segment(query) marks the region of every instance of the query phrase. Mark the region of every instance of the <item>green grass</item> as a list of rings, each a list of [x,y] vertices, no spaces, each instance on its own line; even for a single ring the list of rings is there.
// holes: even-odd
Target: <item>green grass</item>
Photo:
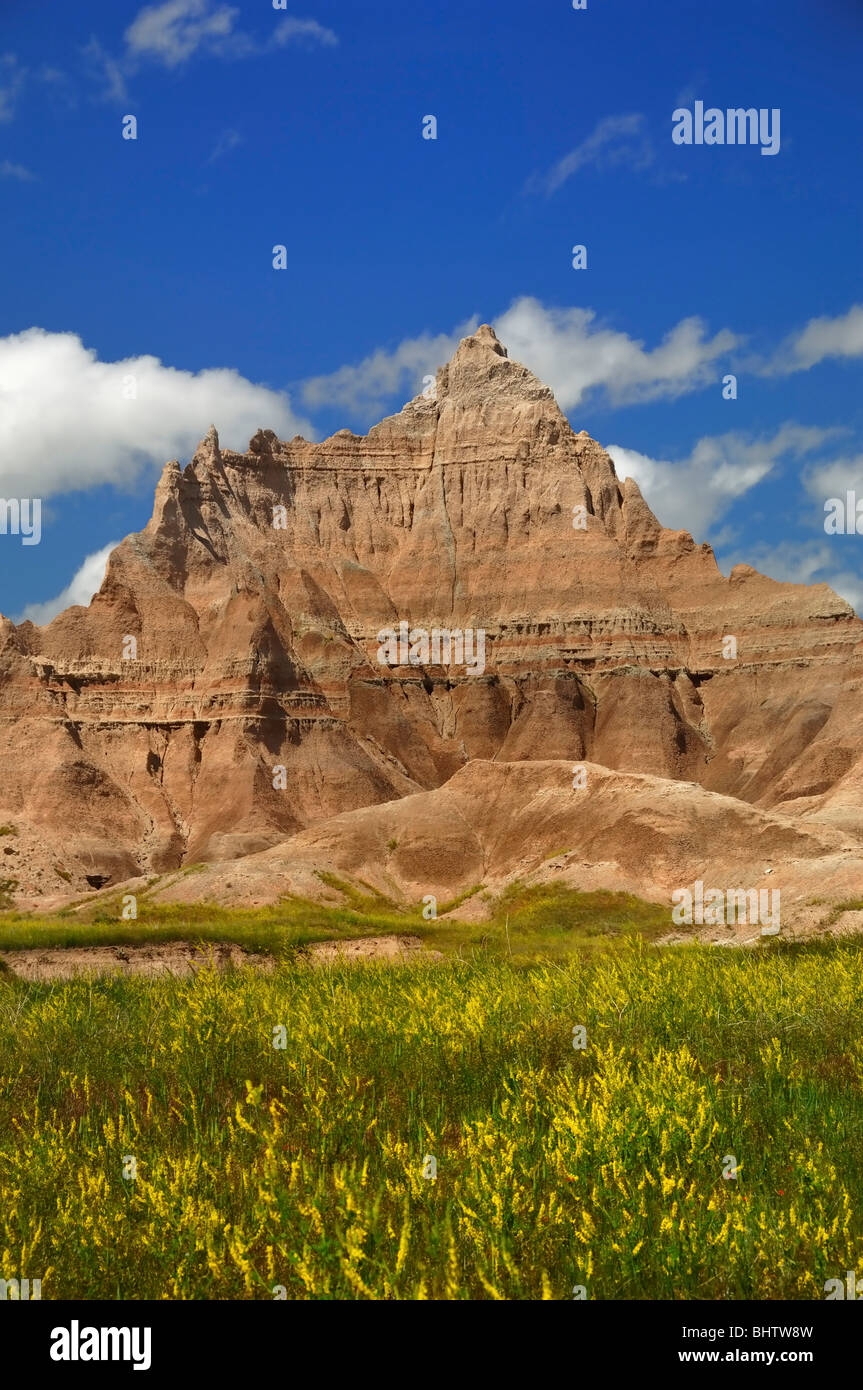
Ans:
[[[327,886],[341,895],[354,911],[362,913],[373,907],[379,911],[398,913],[399,909],[384,895],[363,880],[358,880],[365,891],[360,891],[350,882],[331,872],[317,870],[317,877]]]
[[[88,921],[87,916],[42,916],[8,913],[0,917],[0,951],[40,947],[130,944],[161,941],[236,942],[251,950],[261,950],[283,955],[314,941],[413,929],[414,923],[393,909],[362,912],[352,907],[334,908],[295,898],[269,908],[231,910],[208,904],[153,904],[138,898],[139,919],[120,921],[118,902],[116,913],[102,905]]]
[[[0,1277],[43,1278],[43,1298],[271,1298],[277,1285],[296,1299],[570,1299],[577,1284],[593,1299],[821,1299],[825,1280],[863,1269],[863,943],[851,940],[730,951],[702,946],[665,949],[643,944],[632,929],[647,909],[615,898],[606,907],[619,935],[615,950],[579,949],[565,963],[517,964],[487,951],[433,965],[308,970],[285,961],[272,975],[246,970],[188,978],[79,980],[51,986],[0,982]],[[510,915],[545,942],[547,901],[531,893],[509,899]],[[585,903],[557,899],[578,932],[586,930]],[[125,1155],[136,1156],[138,1179],[123,1181]],[[722,1179],[727,1154],[740,1164],[736,1181]],[[287,1028],[287,1048],[273,1049],[273,1028]],[[575,1025],[586,1027],[586,1049],[571,1045]],[[422,1177],[428,1155],[437,1159],[436,1180]]]
[[[651,940],[672,929],[668,905],[650,903],[629,894],[600,891],[584,893],[569,888],[546,885],[527,887],[515,882],[496,901],[492,920],[496,923],[510,919],[510,927],[534,941],[541,940],[550,948],[562,938],[578,939],[579,944],[588,944],[598,938],[628,937],[639,935]]]
[[[648,940],[670,927],[667,910],[625,894],[588,893],[552,886],[526,888],[517,884],[491,903],[492,915],[482,922],[439,919],[481,891],[477,884],[450,902],[438,905],[438,921],[424,920],[421,903],[403,909],[370,887],[364,892],[334,874],[320,872],[321,881],[344,898],[343,906],[331,906],[291,897],[274,906],[255,909],[222,908],[212,904],[166,904],[149,901],[145,891],[138,894],[138,920],[122,921],[122,896],[100,898],[74,915],[40,916],[10,912],[0,915],[0,951],[34,947],[126,944],[151,941],[184,940],[207,942],[236,942],[252,950],[262,950],[285,956],[314,941],[394,933],[418,934],[430,948],[454,955],[504,957],[523,964],[542,958],[564,961],[576,949],[617,949],[636,936]]]
[[[437,910],[438,916],[442,916],[455,910],[472,897],[479,893],[483,886],[482,884],[477,884],[453,898],[437,905]]]

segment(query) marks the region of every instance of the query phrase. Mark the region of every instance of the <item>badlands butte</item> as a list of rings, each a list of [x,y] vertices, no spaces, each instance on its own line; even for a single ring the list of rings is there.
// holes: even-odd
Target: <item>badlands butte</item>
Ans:
[[[482,326],[437,374],[436,389],[360,436],[344,430],[320,444],[259,430],[243,454],[223,449],[212,427],[188,465],[166,464],[148,526],[113,550],[103,585],[88,608],[71,607],[44,628],[0,618],[0,871],[17,906],[46,910],[124,885],[155,900],[265,905],[290,894],[333,901],[333,877],[407,905],[433,893],[443,903],[481,884],[493,895],[513,880],[632,891],[661,903],[697,880],[715,888],[781,888],[783,928],[859,927],[863,914],[841,907],[863,894],[863,623],[830,588],[774,582],[742,564],[723,577],[710,547],[660,525],[632,479],[620,480],[600,444],[571,428],[549,390]],[[485,668],[379,663],[379,632],[404,622],[413,628],[485,631]],[[488,911],[476,893],[458,915]],[[573,767],[584,764],[586,786],[573,788]],[[736,638],[737,658],[722,656],[727,636]]]

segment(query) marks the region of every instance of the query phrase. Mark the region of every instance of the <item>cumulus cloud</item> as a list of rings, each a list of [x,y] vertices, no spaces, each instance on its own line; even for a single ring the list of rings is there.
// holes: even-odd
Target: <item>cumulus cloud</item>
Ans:
[[[498,335],[514,359],[521,361],[551,387],[564,411],[579,405],[592,389],[603,388],[612,404],[620,405],[681,396],[717,379],[716,362],[743,341],[727,328],[708,338],[704,321],[694,316],[679,321],[653,349],[645,349],[644,342],[598,322],[594,310],[579,308],[546,308],[533,297],[524,297],[514,302],[498,321]]]
[[[563,410],[575,408],[592,390],[603,389],[612,403],[618,405],[680,396],[717,379],[717,361],[743,341],[726,329],[709,338],[703,321],[695,317],[682,320],[651,350],[625,333],[600,324],[592,309],[546,307],[534,297],[521,297],[492,323],[512,358],[523,363],[552,388]],[[475,316],[450,333],[405,339],[392,351],[381,349],[355,364],[305,382],[301,390],[308,405],[343,405],[370,421],[378,417],[385,399],[400,391],[414,394],[421,386],[423,375],[431,374],[453,354],[460,338],[474,331],[480,320]]]
[[[251,382],[231,368],[206,369],[196,373],[171,368],[152,355],[105,363],[74,334],[51,333],[35,328],[0,340],[0,495],[43,496],[107,484],[128,485],[147,468],[160,467],[168,458],[188,458],[212,421],[226,446],[243,449],[258,427],[267,426],[288,439],[298,432],[313,438],[311,426],[294,413],[287,395]]]
[[[533,175],[526,185],[527,192],[543,192],[547,195],[554,193],[573,175],[586,167],[611,168],[625,165],[637,170],[645,169],[654,162],[654,153],[650,140],[644,130],[645,118],[641,113],[603,117],[588,136],[544,174]]]
[[[824,316],[810,320],[803,329],[791,335],[780,347],[774,357],[760,367],[761,371],[768,375],[782,375],[809,369],[827,359],[858,358],[863,356],[863,305],[852,306],[845,314],[833,317]]]
[[[98,591],[104,579],[109,555],[119,542],[114,541],[86,558],[65,589],[54,598],[41,603],[30,603],[16,619],[18,623],[28,620],[39,626],[47,624],[58,614],[72,605],[87,606]]]
[[[648,503],[662,524],[675,529],[685,529],[701,540],[715,521],[719,519],[736,499],[750,490],[784,461],[798,459],[821,447],[837,430],[810,428],[788,423],[771,436],[755,440],[734,432],[700,439],[687,457],[676,461],[658,460],[633,450],[612,444],[608,450],[620,478],[632,477],[638,484]]]

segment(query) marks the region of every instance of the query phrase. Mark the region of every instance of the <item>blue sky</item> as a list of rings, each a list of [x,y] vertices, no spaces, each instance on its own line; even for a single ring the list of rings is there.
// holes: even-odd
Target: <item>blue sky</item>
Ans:
[[[861,148],[857,96],[863,46],[862,0],[729,0],[722,6],[595,0],[576,12],[569,0],[459,0],[459,5],[301,0],[277,11],[269,0],[174,0],[142,6],[133,0],[5,0],[0,11],[0,239],[0,498],[42,498],[42,543],[0,534],[0,613],[46,619],[63,601],[88,599],[104,568],[104,547],[146,524],[162,462],[189,456],[212,420],[228,446],[243,448],[258,425],[319,438],[345,426],[362,430],[409,399],[474,324],[490,320],[512,353],[550,382],[573,424],[612,448],[619,472],[635,476],[660,519],[713,543],[723,569],[743,559],[782,579],[825,580],[863,607],[863,536],[824,534],[824,501],[863,487]],[[781,144],[774,156],[753,145],[675,145],[672,112],[705,107],[780,110]],[[572,269],[573,245],[587,246],[587,269]],[[722,399],[725,374],[737,375],[737,400]],[[273,246],[287,246],[287,269],[273,270]],[[437,140],[422,139],[424,116],[437,117]],[[136,116],[137,140],[121,138],[125,116]]]

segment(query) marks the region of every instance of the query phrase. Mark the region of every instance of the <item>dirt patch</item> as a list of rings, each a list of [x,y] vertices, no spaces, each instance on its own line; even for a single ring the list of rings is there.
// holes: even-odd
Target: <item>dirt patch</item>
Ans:
[[[150,976],[166,975],[187,976],[207,968],[223,969],[248,965],[267,971],[274,969],[274,962],[270,956],[248,952],[231,942],[206,945],[172,941],[158,944],[32,949],[0,952],[0,960],[15,977],[33,982],[70,979],[84,975],[111,973]]]
[[[299,959],[316,966],[321,966],[346,962],[389,961],[396,963],[425,962],[445,959],[441,952],[425,948],[421,939],[415,936],[384,935],[353,939],[325,941],[312,944],[300,954]]]

